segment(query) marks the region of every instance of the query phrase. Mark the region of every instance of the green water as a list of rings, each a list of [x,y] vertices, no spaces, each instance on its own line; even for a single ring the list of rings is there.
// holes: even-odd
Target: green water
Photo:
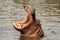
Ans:
[[[22,1],[18,0],[0,0],[0,40],[20,40],[20,32],[16,31],[13,27],[12,22],[15,20],[19,20],[23,19],[26,15],[24,9],[23,10],[23,5],[28,5],[26,4],[34,6],[36,10],[36,18],[39,18],[41,20],[41,24],[44,31],[45,37],[42,39],[40,40],[60,40],[60,0],[55,0],[57,1],[53,0],[20,0]],[[29,39],[27,36],[26,40],[28,38]],[[35,40],[34,37],[33,39]],[[24,38],[23,36],[22,38]],[[31,39],[31,38],[30,37],[30,39]],[[40,39],[40,38],[39,37],[39,39]],[[37,40],[38,40],[38,39],[37,38]]]

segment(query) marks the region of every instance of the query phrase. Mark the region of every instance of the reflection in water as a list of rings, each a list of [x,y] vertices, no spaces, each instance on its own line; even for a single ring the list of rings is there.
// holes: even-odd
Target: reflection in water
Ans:
[[[22,37],[18,40],[40,40],[40,37],[30,37],[20,36]]]

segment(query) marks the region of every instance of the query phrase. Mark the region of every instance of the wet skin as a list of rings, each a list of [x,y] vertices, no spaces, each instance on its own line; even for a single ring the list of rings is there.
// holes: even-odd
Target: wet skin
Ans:
[[[27,14],[29,16],[29,18],[27,17],[23,21],[14,21],[13,24],[15,28],[19,29],[20,30],[24,29],[25,27],[30,26],[34,21],[31,14],[31,12],[29,7],[25,7],[25,10]],[[33,32],[37,29],[34,26],[33,31],[31,27],[30,30],[27,30],[27,32],[26,32],[27,34],[25,34],[25,36],[35,37],[35,36],[38,36],[40,32],[37,31],[40,31],[41,28],[38,28],[38,30],[34,33]],[[40,25],[40,20],[39,19],[36,19],[36,22],[38,26],[40,26],[41,27],[41,25]],[[32,32],[33,34],[31,34]],[[27,22],[27,23],[24,23]],[[34,35],[34,36],[31,36]],[[28,20],[30,20],[28,21]],[[42,31],[42,30],[41,30]],[[38,32],[38,33],[37,32]],[[22,33],[23,34],[23,33]],[[31,35],[30,34],[31,34]]]

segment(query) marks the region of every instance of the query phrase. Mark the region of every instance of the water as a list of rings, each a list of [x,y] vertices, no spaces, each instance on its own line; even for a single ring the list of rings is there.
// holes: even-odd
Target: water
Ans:
[[[34,6],[36,10],[36,18],[39,18],[41,20],[41,24],[44,31],[45,37],[42,39],[40,40],[60,40],[60,9],[58,8],[60,8],[59,4],[60,6],[59,2],[60,2],[59,0],[55,3],[55,0],[53,3],[53,1],[50,3],[49,4],[47,0],[40,0],[42,1],[38,0],[24,0],[26,1],[22,0],[23,1],[15,0],[0,0],[0,40],[19,40],[21,38],[20,36],[20,32],[19,32],[16,30],[14,28],[12,24],[13,21],[16,20],[21,20],[26,16],[25,12],[26,13],[23,8],[23,4],[24,5],[28,4]],[[26,37],[26,39],[27,40],[27,38],[33,40],[30,38]],[[23,38],[22,36],[23,40],[24,40],[24,36]],[[35,40],[34,37],[33,39]],[[40,39],[39,37],[38,39]]]

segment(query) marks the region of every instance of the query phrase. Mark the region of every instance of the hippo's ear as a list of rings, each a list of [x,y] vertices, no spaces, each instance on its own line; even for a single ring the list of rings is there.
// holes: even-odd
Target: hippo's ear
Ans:
[[[40,20],[38,19],[36,19],[37,24],[40,24]]]

